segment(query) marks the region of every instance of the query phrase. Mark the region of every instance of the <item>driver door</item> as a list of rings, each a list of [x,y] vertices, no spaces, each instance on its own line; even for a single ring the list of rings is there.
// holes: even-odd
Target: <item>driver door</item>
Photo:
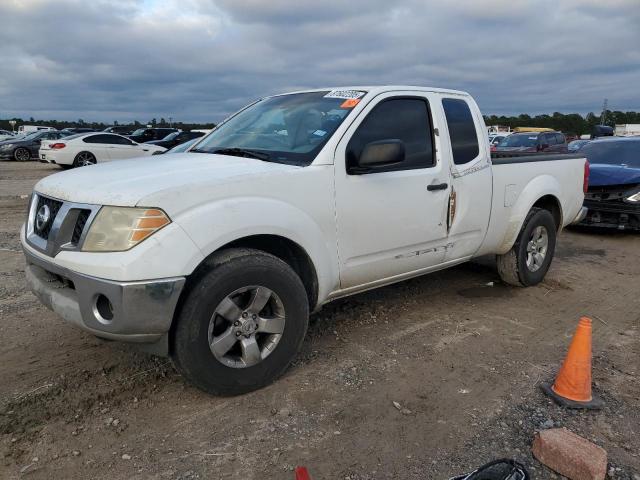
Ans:
[[[440,142],[434,131],[441,120],[432,116],[430,106],[435,100],[426,92],[400,92],[385,94],[375,98],[361,113],[338,144],[335,155],[335,192],[341,284],[342,289],[396,280],[444,262],[447,240],[446,219],[450,189],[449,168],[439,160]],[[403,141],[406,157],[401,163],[369,171],[353,170],[350,165],[368,143],[383,140]]]

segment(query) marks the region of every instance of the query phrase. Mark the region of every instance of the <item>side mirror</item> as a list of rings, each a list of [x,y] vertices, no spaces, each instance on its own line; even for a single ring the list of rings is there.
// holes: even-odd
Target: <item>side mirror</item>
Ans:
[[[398,164],[404,161],[405,157],[405,147],[403,141],[396,139],[386,139],[384,140],[376,141],[366,144],[352,169],[353,173],[364,173],[385,167]]]

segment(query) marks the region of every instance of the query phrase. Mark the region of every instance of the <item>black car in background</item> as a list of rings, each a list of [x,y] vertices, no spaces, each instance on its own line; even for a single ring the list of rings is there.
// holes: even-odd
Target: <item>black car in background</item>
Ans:
[[[609,137],[605,139],[594,140],[581,148],[580,154],[585,156],[590,163],[590,170],[588,190],[585,196],[584,205],[587,209],[587,214],[581,225],[615,228],[623,230],[635,230],[640,231],[640,137]]]
[[[55,130],[42,130],[34,132],[22,137],[5,141],[0,143],[0,160],[6,160],[27,161],[31,159],[38,159],[39,151],[42,140],[55,140],[69,136],[69,133]]]
[[[139,128],[130,135],[129,136],[130,139],[138,143],[144,143],[150,141],[156,140],[160,140],[164,138],[170,134],[179,130],[172,128]]]
[[[132,134],[136,129],[134,126],[116,125],[105,128],[103,131],[107,133],[111,133],[128,136]]]
[[[168,134],[165,138],[160,140],[156,140],[145,142],[145,143],[157,145],[169,149],[188,141],[197,138],[204,136],[203,132],[179,131]]]

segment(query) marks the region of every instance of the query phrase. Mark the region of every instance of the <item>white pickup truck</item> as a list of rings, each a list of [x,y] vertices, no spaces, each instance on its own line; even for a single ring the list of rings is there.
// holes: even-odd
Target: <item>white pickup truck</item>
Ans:
[[[312,90],[261,98],[226,120],[186,152],[90,166],[45,177],[36,185],[21,236],[29,285],[42,302],[66,320],[102,338],[142,343],[156,353],[170,355],[179,371],[197,387],[215,394],[240,394],[266,385],[283,373],[300,348],[307,329],[309,312],[332,300],[455,265],[481,255],[496,254],[499,273],[506,283],[521,286],[535,285],[544,278],[553,257],[557,233],[580,216],[588,174],[588,162],[576,155],[530,155],[491,160],[484,121],[474,100],[464,92],[421,87],[391,86]]]

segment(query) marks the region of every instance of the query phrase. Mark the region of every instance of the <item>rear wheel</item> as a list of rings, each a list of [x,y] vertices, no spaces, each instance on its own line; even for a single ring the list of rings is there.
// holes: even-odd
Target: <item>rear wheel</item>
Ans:
[[[92,153],[84,151],[86,152],[81,152],[76,155],[73,166],[75,167],[79,167],[93,165],[97,163],[96,157]]]
[[[194,280],[178,314],[172,337],[172,357],[177,368],[184,377],[199,388],[209,393],[221,395],[233,395],[245,393],[262,387],[272,382],[282,374],[300,349],[307,329],[309,309],[306,291],[299,277],[286,263],[276,257],[261,251],[249,249],[229,249],[210,258]]]
[[[497,256],[497,266],[501,279],[506,283],[516,286],[530,286],[538,284],[543,280],[549,268],[554,255],[557,233],[554,218],[549,211],[537,208],[533,208],[527,216],[520,233],[513,247],[505,254]]]
[[[22,147],[18,147],[14,152],[14,159],[17,161],[24,162],[30,160],[31,156],[30,151],[27,149]]]

